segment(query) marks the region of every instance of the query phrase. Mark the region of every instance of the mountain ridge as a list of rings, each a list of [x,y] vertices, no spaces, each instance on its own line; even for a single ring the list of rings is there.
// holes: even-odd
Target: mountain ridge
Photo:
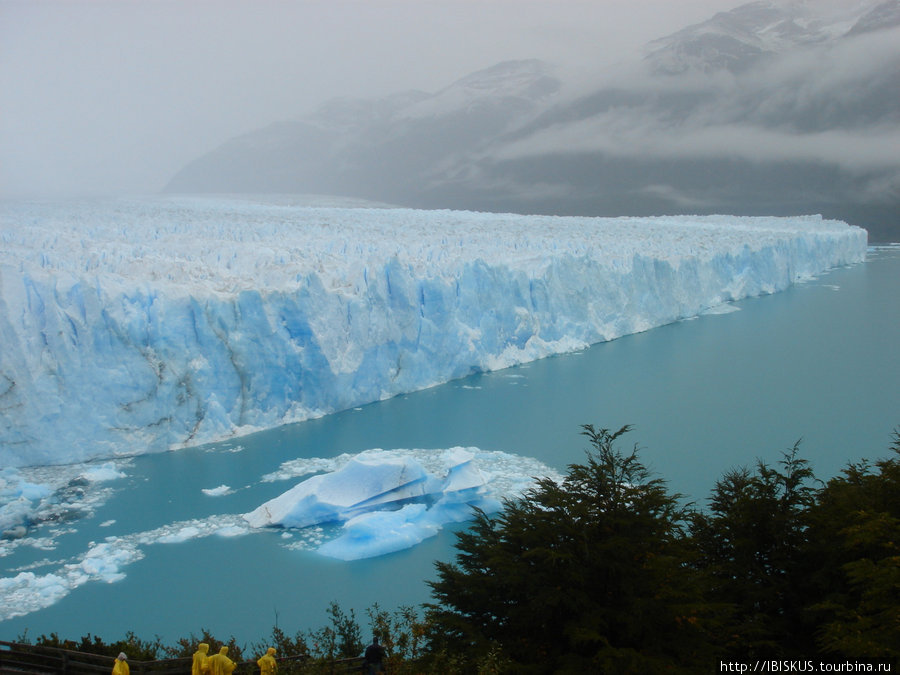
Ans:
[[[746,215],[820,213],[869,228],[874,240],[900,237],[900,161],[892,161],[885,149],[900,140],[900,48],[900,0],[865,0],[852,8],[800,2],[751,2],[646,44],[643,59],[603,76],[579,93],[559,68],[535,59],[502,62],[467,75],[436,92],[403,92],[373,99],[334,99],[299,119],[271,125],[229,141],[183,168],[165,188],[170,192],[298,192],[336,194],[420,207],[569,215],[649,215],[654,213],[733,212]]]

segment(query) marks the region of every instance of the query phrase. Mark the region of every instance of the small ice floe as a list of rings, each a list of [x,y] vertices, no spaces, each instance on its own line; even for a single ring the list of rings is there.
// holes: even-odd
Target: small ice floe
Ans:
[[[728,314],[740,311],[740,308],[732,303],[724,303],[708,308],[701,313],[704,315],[717,315]]]
[[[113,583],[124,578],[127,565],[145,558],[145,547],[155,544],[175,544],[215,535],[232,537],[252,532],[242,517],[225,514],[206,518],[175,522],[151,530],[120,536],[107,537],[102,543],[91,542],[85,552],[78,557],[55,563],[45,560],[39,564],[43,567],[56,564],[58,568],[45,574],[38,574],[29,570],[22,570],[12,577],[0,577],[0,621],[27,614],[51,606],[79,587],[92,581]]]
[[[58,466],[15,468],[0,469],[0,538],[9,541],[32,541],[26,534],[36,526],[72,522],[91,516],[98,507],[104,503],[115,489],[107,484],[126,476],[121,466],[129,464],[127,460],[118,462],[86,463]]]
[[[182,543],[191,539],[194,539],[200,536],[200,529],[192,525],[189,525],[176,529],[168,533],[160,535],[156,541],[159,543],[171,544],[176,543]]]
[[[81,476],[91,482],[105,482],[126,477],[126,474],[120,470],[114,462],[108,462],[103,464],[91,467],[83,471]]]

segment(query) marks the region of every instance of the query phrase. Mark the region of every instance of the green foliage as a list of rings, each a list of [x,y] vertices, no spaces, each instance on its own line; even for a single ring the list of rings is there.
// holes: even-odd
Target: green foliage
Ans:
[[[230,636],[228,640],[223,642],[215,638],[207,628],[201,628],[201,633],[199,637],[192,633],[188,637],[184,637],[177,640],[174,646],[165,648],[166,655],[170,658],[191,657],[197,650],[198,644],[205,643],[209,645],[209,655],[211,656],[219,652],[222,646],[228,647],[227,656],[236,663],[243,660],[243,648],[238,645],[234,636]]]
[[[817,616],[819,644],[822,648],[848,658],[871,658],[886,659],[900,665],[900,429],[894,433],[893,457],[876,463],[874,469],[866,462],[852,464],[839,476],[829,481],[819,495],[810,521],[809,555],[822,562],[813,577],[818,600],[810,609]]]
[[[470,675],[474,673],[481,675],[496,675],[519,672],[515,663],[505,655],[502,646],[497,643],[491,643],[481,655],[476,657],[470,653],[455,651],[451,652],[445,647],[430,653],[423,659],[424,669],[419,668],[409,671],[415,673],[439,673],[443,675]]]
[[[261,656],[266,653],[267,649],[271,647],[275,648],[277,657],[286,657],[308,655],[309,651],[306,639],[302,632],[297,632],[292,638],[279,627],[276,624],[272,629],[269,640],[254,644],[250,650],[252,654],[258,654]]]
[[[268,640],[252,644],[247,652],[251,661],[255,661],[267,652],[268,648],[273,647],[276,651],[275,658],[307,656],[306,660],[286,661],[279,664],[278,669],[278,675],[291,675],[297,673],[305,673],[316,672],[313,668],[313,664],[309,658],[309,651],[304,633],[298,631],[292,638],[275,623]]]
[[[505,502],[502,512],[493,519],[478,511],[471,529],[458,535],[456,564],[436,563],[439,580],[430,584],[436,603],[430,606],[431,646],[436,653],[465,654],[480,662],[499,644],[517,672],[622,672],[634,668],[678,672],[680,666],[712,653],[705,639],[706,609],[697,601],[698,575],[683,562],[688,554],[683,537],[686,513],[677,496],[668,494],[662,481],[651,478],[634,451],[623,455],[614,444],[629,428],[613,432],[587,425],[582,429],[592,445],[584,465],[572,465],[561,485],[544,478],[520,500]]]
[[[804,601],[801,591],[805,584],[803,555],[809,508],[814,501],[813,474],[806,460],[799,458],[799,441],[783,457],[778,471],[759,461],[755,474],[744,468],[730,471],[715,485],[707,512],[693,514],[691,531],[699,554],[695,564],[709,575],[710,600],[723,604],[731,610],[721,641],[730,655],[746,658],[785,656],[785,646],[802,649],[809,647],[802,618]]]
[[[437,580],[431,582],[433,603],[425,606],[424,620],[412,606],[388,612],[376,605],[367,610],[369,627],[385,647],[390,672],[458,674],[543,673],[710,672],[720,660],[808,658],[823,650],[836,659],[888,661],[900,668],[900,429],[895,431],[891,458],[851,464],[840,475],[821,485],[795,444],[774,468],[764,463],[727,472],[715,486],[705,511],[693,511],[642,466],[635,449],[623,453],[616,446],[629,427],[614,432],[585,425],[582,429],[590,444],[585,463],[571,465],[561,483],[542,478],[518,500],[508,500],[494,517],[477,510],[469,529],[458,533],[455,561],[436,563]],[[289,636],[275,624],[268,641],[253,645],[247,656],[255,661],[271,645],[280,657],[308,655],[306,659],[281,664],[279,673],[334,673],[334,660],[359,656],[366,647],[355,614],[331,602],[325,627]],[[133,662],[192,655],[201,641],[210,645],[210,655],[226,644],[234,662],[245,658],[234,637],[223,643],[204,629],[165,648],[158,639],[144,643],[132,633],[109,645],[89,633],[76,642],[42,634],[35,644],[114,656],[123,650]]]
[[[336,602],[332,602],[327,611],[331,621],[330,625],[325,626],[316,631],[310,631],[309,636],[311,644],[310,654],[315,658],[322,659],[348,658],[359,656],[365,647],[361,637],[361,631],[353,609],[348,616]]]
[[[99,636],[93,636],[89,633],[77,641],[60,638],[56,632],[52,633],[48,636],[43,634],[35,640],[34,645],[52,647],[69,650],[114,657],[123,652],[132,660],[157,660],[165,650],[158,635],[153,641],[142,641],[133,632],[128,631],[123,639],[107,644]],[[29,645],[26,636],[20,636],[20,641]]]
[[[426,628],[425,623],[421,621],[415,608],[408,606],[403,606],[391,613],[381,609],[377,603],[366,611],[373,636],[377,636],[381,645],[385,650],[388,665],[393,673],[406,672],[403,665],[417,662],[423,655]]]

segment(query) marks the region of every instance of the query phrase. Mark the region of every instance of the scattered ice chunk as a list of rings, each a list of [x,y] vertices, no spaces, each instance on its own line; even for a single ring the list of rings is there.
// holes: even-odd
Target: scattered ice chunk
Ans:
[[[200,535],[200,529],[192,525],[188,525],[176,531],[160,536],[157,540],[158,543],[181,543],[188,540],[196,538]]]
[[[11,540],[24,538],[27,533],[27,529],[21,525],[17,525],[3,531],[0,535],[4,539]]]
[[[20,538],[17,536],[7,536],[7,532],[11,533],[21,526],[34,511],[34,506],[30,500],[23,496],[19,496],[10,499],[0,507],[0,529],[3,533],[3,538]]]
[[[499,509],[502,497],[514,497],[533,484],[534,476],[560,477],[556,472],[534,459],[501,452],[484,451],[477,448],[452,448],[443,450],[372,450],[325,459],[313,458],[292,460],[281,467],[278,475],[307,475],[313,471],[327,470],[312,484],[329,488],[324,513],[341,513],[338,522],[281,531],[285,548],[313,551],[340,559],[351,560],[390,553],[414,545],[438,532],[445,524],[470,519],[473,505],[489,512]],[[124,578],[128,565],[143,558],[146,547],[158,544],[176,544],[208,536],[231,537],[263,532],[267,529],[251,527],[245,515],[219,514],[206,518],[175,522],[151,530],[107,538],[102,543],[91,543],[81,556],[63,561],[42,560],[28,569],[11,570],[16,575],[0,579],[0,621],[33,612],[56,603],[75,588],[93,581],[112,583]],[[50,485],[51,497],[74,481],[83,481],[84,465],[37,470],[2,471],[3,489],[10,491],[22,482]],[[51,551],[56,545],[52,537],[26,538],[0,540],[0,556],[22,543]],[[87,480],[82,498],[92,502],[95,483]],[[321,495],[308,489],[305,493],[314,504]],[[34,569],[56,567],[45,574],[37,574]],[[48,479],[52,476],[63,487],[55,489]],[[69,529],[54,528],[50,535],[73,531]],[[341,486],[334,476],[353,479]],[[100,525],[106,527],[116,522],[110,519]]]
[[[238,536],[252,531],[240,516],[218,515],[208,518],[174,523],[148,531],[115,537],[109,537],[103,542],[90,544],[87,550],[73,562],[63,562],[55,571],[42,575],[29,571],[23,571],[12,577],[0,578],[0,621],[30,613],[54,604],[81,585],[94,581],[113,583],[124,578],[127,566],[145,557],[144,547],[155,544],[174,544],[212,535]],[[46,560],[41,564],[51,564]]]
[[[41,608],[54,604],[68,594],[70,587],[66,578],[55,574],[37,575],[32,572],[21,572],[14,577],[8,578],[0,578],[0,596],[9,610],[0,614],[0,618],[9,618],[26,614]]]
[[[343,455],[336,458],[301,458],[284,462],[277,471],[267,474],[262,477],[262,481],[267,482],[274,482],[280,480],[286,480],[310,474],[332,471],[349,461],[349,455]]]
[[[740,308],[731,303],[725,303],[709,308],[703,311],[703,315],[716,315],[733,313],[740,311]]]
[[[247,529],[248,528],[236,525],[229,525],[215,530],[214,534],[221,537],[232,537],[241,536],[247,533]]]
[[[202,489],[201,492],[209,496],[223,496],[232,493],[230,486],[225,485],[221,485],[215,488]]]
[[[74,568],[84,573],[87,578],[79,581],[85,581],[94,579],[110,583],[123,579],[125,575],[121,570],[123,566],[143,557],[143,555],[132,542],[124,539],[114,538],[112,540],[93,546],[81,561]]]
[[[113,491],[104,484],[126,476],[122,468],[128,464],[127,460],[100,464],[86,463],[49,467],[35,467],[7,468],[0,470],[0,536],[9,539],[21,539],[19,527],[28,529],[43,522],[66,522],[89,516]]]
[[[13,494],[23,499],[30,501],[39,500],[48,496],[53,491],[49,486],[33,484],[23,480],[16,487],[13,491]]]
[[[98,466],[93,466],[85,470],[81,475],[86,479],[92,482],[104,482],[123,478],[127,475],[119,469],[115,463],[108,462]]]

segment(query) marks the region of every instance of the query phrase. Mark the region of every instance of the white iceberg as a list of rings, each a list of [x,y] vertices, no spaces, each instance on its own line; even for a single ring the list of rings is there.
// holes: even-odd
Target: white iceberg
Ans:
[[[439,477],[427,471],[415,457],[377,449],[364,452],[353,458],[342,467],[329,473],[312,476],[281,495],[265,503],[244,517],[252,527],[277,526],[299,528],[337,521],[346,521],[358,514],[441,494],[452,484],[452,490],[483,487],[487,481],[475,471],[460,472],[459,466],[469,465],[475,455],[458,447],[442,453],[441,457],[447,464],[446,475]]]
[[[413,450],[404,451],[369,450],[349,459],[340,468],[308,478],[243,517],[252,528],[268,527],[301,528],[330,523],[342,523],[341,533],[318,547],[322,555],[348,560],[377,556],[411,547],[438,533],[445,524],[471,518],[473,506],[488,512],[498,510],[503,497],[511,497],[533,481],[533,476],[517,476],[515,480],[493,480],[491,472],[480,469],[479,462],[492,466],[501,475],[506,467],[516,468],[519,463],[504,453],[486,453],[476,448],[457,447],[442,451]],[[531,465],[541,475],[556,475],[548,468]]]

